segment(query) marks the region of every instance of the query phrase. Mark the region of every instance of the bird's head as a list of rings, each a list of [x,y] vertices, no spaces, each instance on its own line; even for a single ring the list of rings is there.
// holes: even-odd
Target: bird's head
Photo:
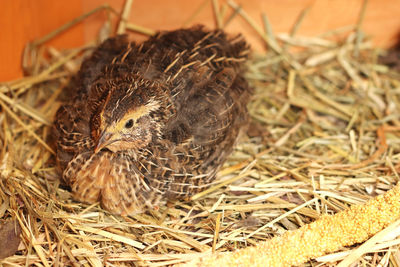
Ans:
[[[95,146],[94,151],[96,153],[103,149],[107,149],[115,152],[140,149],[145,147],[156,138],[161,138],[161,130],[164,125],[165,119],[167,115],[165,102],[168,101],[165,97],[164,92],[159,84],[139,77],[130,78],[119,80],[112,80],[98,84],[97,86],[106,86],[111,88],[100,88],[105,91],[91,119],[91,131]]]

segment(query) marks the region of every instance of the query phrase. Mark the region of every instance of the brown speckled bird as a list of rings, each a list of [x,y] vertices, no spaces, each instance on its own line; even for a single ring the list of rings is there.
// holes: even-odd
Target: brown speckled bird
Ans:
[[[229,37],[222,30],[208,31],[199,25],[192,28],[158,33],[141,44],[128,41],[126,36],[118,36],[107,40],[97,48],[91,56],[84,61],[76,78],[77,83],[72,92],[73,97],[58,110],[55,121],[57,158],[64,180],[71,186],[75,199],[88,203],[99,201],[105,209],[117,214],[130,215],[143,211],[145,207],[155,207],[162,200],[172,200],[187,197],[202,190],[213,181],[217,171],[231,151],[241,129],[247,124],[247,105],[251,91],[243,76],[243,65],[249,52],[248,46],[241,36]]]

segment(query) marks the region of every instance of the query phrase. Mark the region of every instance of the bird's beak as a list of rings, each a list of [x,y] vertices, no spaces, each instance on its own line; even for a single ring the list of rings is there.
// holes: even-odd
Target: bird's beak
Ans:
[[[113,142],[112,138],[112,134],[104,131],[104,132],[101,133],[100,138],[99,138],[96,146],[94,150],[95,153],[98,153],[99,151],[107,146]]]

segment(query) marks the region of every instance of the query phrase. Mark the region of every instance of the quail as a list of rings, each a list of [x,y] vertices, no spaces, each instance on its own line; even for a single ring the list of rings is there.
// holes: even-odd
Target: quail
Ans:
[[[75,85],[69,87],[71,97],[57,111],[54,125],[56,159],[64,180],[70,187],[76,200],[88,203],[100,202],[103,208],[115,214],[132,215],[156,207],[166,200],[184,199],[206,188],[214,179],[218,170],[231,152],[239,134],[248,123],[247,106],[252,90],[243,76],[244,64],[248,57],[249,47],[241,35],[230,36],[221,30],[208,30],[201,26],[195,26],[190,28],[159,32],[141,44],[129,41],[126,35],[120,35],[106,40],[83,62],[75,78]]]

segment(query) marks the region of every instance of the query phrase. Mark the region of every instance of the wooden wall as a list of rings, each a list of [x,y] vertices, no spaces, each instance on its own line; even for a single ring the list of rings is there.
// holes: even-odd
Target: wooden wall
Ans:
[[[41,37],[76,17],[106,2],[110,4],[115,10],[120,11],[123,5],[124,0],[70,0],[66,1],[44,0],[0,0],[0,81],[5,81],[17,78],[22,76],[20,60],[24,46],[27,42]],[[267,14],[275,32],[288,32],[302,10],[310,6],[309,12],[297,34],[311,36],[320,34],[328,30],[356,23],[362,4],[363,0],[236,0],[251,17],[261,24],[261,11]],[[214,23],[211,1],[197,0],[134,0],[130,20],[130,22],[153,29],[171,29],[180,27],[202,3],[206,3],[203,9],[191,24],[200,23],[213,27]],[[397,39],[400,29],[400,0],[369,0],[365,16],[363,28],[366,33],[372,36],[375,45],[385,47],[392,45]],[[90,40],[96,35],[106,16],[104,12],[90,17],[83,23],[76,26],[47,43],[60,49],[79,46]],[[243,32],[256,50],[261,48],[261,43],[256,34],[242,19],[236,18],[227,30],[233,32]]]

